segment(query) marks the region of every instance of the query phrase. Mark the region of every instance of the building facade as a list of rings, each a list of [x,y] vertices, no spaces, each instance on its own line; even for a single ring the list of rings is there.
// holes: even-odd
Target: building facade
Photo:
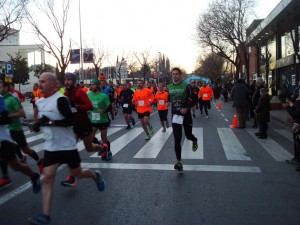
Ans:
[[[300,24],[300,0],[282,0],[264,20],[256,20],[247,28],[247,44],[251,50],[250,57],[250,76],[254,79],[261,76],[270,89],[273,88],[273,95],[278,95],[284,90],[293,91],[299,82],[299,70]]]

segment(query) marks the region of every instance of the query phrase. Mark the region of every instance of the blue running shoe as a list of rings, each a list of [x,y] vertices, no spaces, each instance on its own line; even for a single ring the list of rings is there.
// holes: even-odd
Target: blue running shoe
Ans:
[[[30,217],[28,220],[29,224],[36,225],[49,225],[51,224],[51,220],[50,217],[42,213],[39,213],[39,214],[33,217]]]
[[[40,175],[38,173],[34,173],[34,178],[32,179],[33,193],[36,194],[40,192],[41,188]]]
[[[97,178],[93,180],[96,182],[97,187],[100,192],[103,192],[105,189],[105,182],[100,172],[101,171],[96,170],[94,173],[96,174]]]

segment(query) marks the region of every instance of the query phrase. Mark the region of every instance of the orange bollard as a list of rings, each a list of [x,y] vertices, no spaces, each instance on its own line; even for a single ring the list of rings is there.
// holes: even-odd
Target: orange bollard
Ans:
[[[217,106],[218,110],[221,110],[222,108],[221,102],[219,101]]]
[[[235,114],[234,116],[231,127],[233,128],[237,128],[238,126],[237,122],[237,118]]]

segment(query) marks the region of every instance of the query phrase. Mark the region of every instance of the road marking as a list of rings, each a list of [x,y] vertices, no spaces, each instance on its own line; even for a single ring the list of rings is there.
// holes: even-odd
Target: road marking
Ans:
[[[274,129],[276,132],[283,136],[287,139],[291,141],[292,143],[293,141],[293,136],[292,132],[287,132],[286,129]]]
[[[172,128],[167,128],[165,133],[161,132],[161,129],[152,137],[151,138],[134,157],[135,158],[156,158],[171,134],[172,132]]]
[[[255,136],[254,129],[253,129],[248,130],[247,128],[247,131],[268,153],[277,161],[285,161],[285,160],[293,158],[293,155],[290,153],[284,148],[272,139],[269,137],[266,139],[260,139]]]
[[[119,163],[81,163],[82,168],[101,169],[118,169],[139,170],[159,170],[174,171],[174,165],[172,164],[139,164]],[[184,171],[193,171],[214,172],[233,172],[254,173],[260,173],[262,172],[260,168],[259,167],[245,166],[236,166],[214,165],[183,165],[184,169]]]
[[[191,141],[186,138],[185,139],[182,148],[182,159],[202,159],[204,158],[204,154],[203,133],[203,128],[193,128],[193,133],[196,137],[198,140],[198,150],[195,152],[192,151],[192,141]]]
[[[117,154],[119,151],[132,141],[139,135],[143,132],[143,129],[141,128],[134,128],[120,137],[116,139],[116,140],[111,143],[111,151],[113,155]],[[98,154],[99,153],[96,153],[90,156],[91,157],[99,157]]]
[[[217,128],[222,145],[225,153],[228,160],[251,160],[251,158],[247,156],[246,157],[246,152],[245,150],[236,136],[233,131],[229,128]]]

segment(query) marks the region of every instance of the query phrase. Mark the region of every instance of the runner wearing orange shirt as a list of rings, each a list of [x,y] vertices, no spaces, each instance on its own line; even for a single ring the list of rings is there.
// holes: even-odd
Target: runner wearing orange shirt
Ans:
[[[165,91],[164,92],[164,87],[162,83],[158,84],[158,91],[156,92],[155,99],[156,104],[157,102],[157,107],[161,123],[163,130],[162,128],[162,132],[166,132],[166,128],[169,128],[168,118],[167,120],[169,101],[168,103],[169,93]]]
[[[151,136],[149,135],[154,133],[154,130],[150,123],[150,115],[152,112],[152,106],[154,99],[154,97],[152,93],[148,88],[144,88],[143,82],[142,80],[138,80],[138,89],[134,92],[133,99],[133,104],[135,104],[137,109],[138,116],[139,120],[140,118],[141,124],[146,134],[146,136],[145,140],[150,140]],[[147,127],[149,127],[149,133],[147,128]]]
[[[205,81],[203,81],[202,84],[202,88],[199,89],[198,98],[202,97],[202,104],[203,104],[207,120],[209,118],[208,115],[208,108],[210,111],[211,107],[211,103],[210,102],[213,95],[213,90],[208,86],[207,86]]]

